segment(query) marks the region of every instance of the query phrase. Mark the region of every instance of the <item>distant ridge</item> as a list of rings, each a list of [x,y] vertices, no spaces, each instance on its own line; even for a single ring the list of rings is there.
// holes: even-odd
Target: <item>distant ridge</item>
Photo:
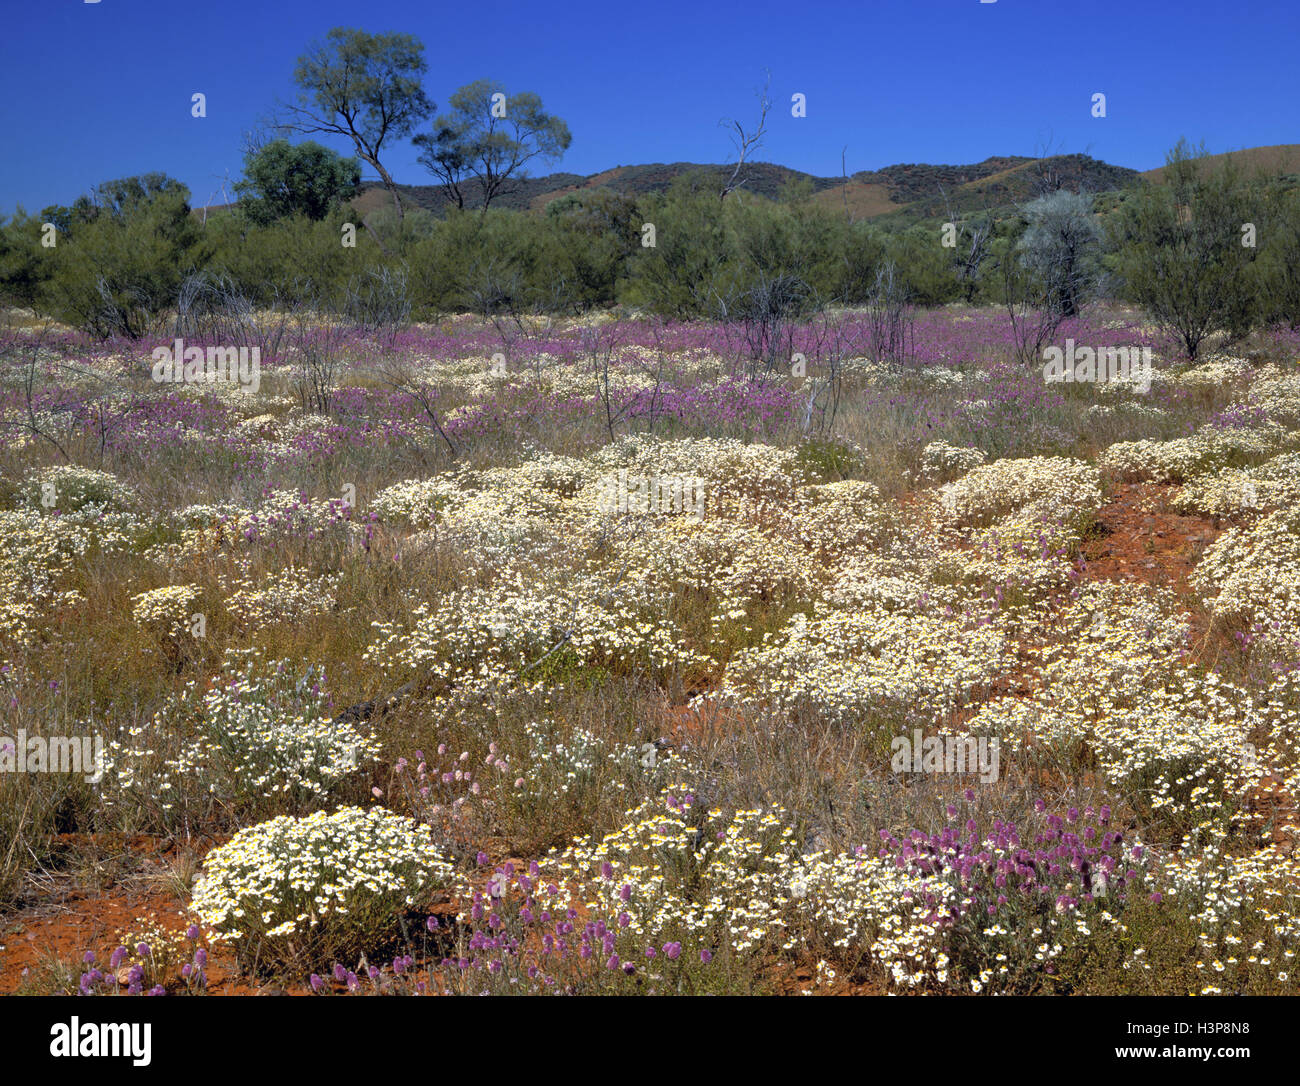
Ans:
[[[908,210],[927,216],[945,208],[945,196],[955,211],[1007,204],[1033,195],[1035,173],[1046,168],[1059,175],[1067,187],[1101,191],[1123,187],[1139,178],[1137,171],[1079,155],[1061,155],[1039,160],[1023,156],[993,156],[978,163],[961,165],[897,164],[873,171],[859,171],[847,177],[821,177],[772,163],[758,162],[747,165],[745,191],[775,199],[785,184],[792,181],[809,182],[817,201],[842,206],[846,199],[855,217],[868,218]],[[511,194],[498,197],[492,205],[539,212],[562,195],[602,189],[631,196],[664,191],[679,177],[691,173],[730,173],[730,165],[681,162],[620,166],[587,176],[557,173],[522,180]],[[437,185],[400,185],[403,199],[411,205],[436,212],[446,206],[446,199]],[[378,183],[370,183],[354,204],[363,213],[382,207],[389,195]],[[467,185],[466,207],[479,206],[482,199]]]
[[[954,214],[1004,207],[1033,197],[1038,177],[1049,172],[1066,188],[1100,193],[1163,180],[1164,166],[1140,172],[1075,153],[1039,158],[995,155],[973,164],[897,164],[871,171],[857,171],[846,178],[817,176],[772,163],[757,162],[746,165],[744,191],[775,199],[788,182],[809,183],[815,201],[846,211],[855,219],[870,219],[899,214],[925,219],[952,210]],[[731,165],[678,162],[618,166],[590,175],[561,172],[519,180],[514,191],[497,197],[493,206],[541,213],[552,201],[564,195],[601,190],[632,196],[666,191],[676,179],[688,174],[730,173]],[[1210,156],[1212,164],[1230,157],[1244,171],[1300,175],[1300,143],[1246,149]],[[398,185],[405,205],[440,212],[448,203],[437,185]],[[390,196],[378,182],[368,181],[352,205],[364,215],[388,205]],[[466,207],[481,206],[481,198],[472,183],[466,185]],[[215,212],[231,205],[212,205],[195,213]]]

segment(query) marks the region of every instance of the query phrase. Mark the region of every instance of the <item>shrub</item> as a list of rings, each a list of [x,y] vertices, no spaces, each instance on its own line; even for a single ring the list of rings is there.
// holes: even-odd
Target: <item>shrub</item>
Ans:
[[[106,749],[110,804],[157,809],[168,826],[179,816],[191,817],[213,806],[235,813],[287,810],[297,813],[317,808],[351,775],[378,755],[377,743],[345,721],[333,719],[322,668],[295,666],[284,660],[265,661],[255,654],[242,666],[239,651],[229,650],[216,683],[204,692],[193,682],[158,713],[150,727],[136,729]],[[158,749],[164,735],[172,736],[173,750]]]
[[[801,445],[796,455],[796,464],[819,482],[832,482],[847,479],[863,470],[864,458],[859,450],[847,444],[830,440],[812,439]]]
[[[984,464],[986,455],[977,448],[959,447],[940,441],[927,444],[922,453],[919,477],[921,481],[930,483],[947,482]]]
[[[1148,186],[1124,204],[1116,221],[1117,262],[1131,298],[1146,309],[1166,332],[1175,337],[1189,358],[1195,358],[1207,337],[1223,328],[1236,337],[1246,333],[1256,319],[1259,306],[1255,296],[1254,249],[1241,245],[1241,226],[1257,219],[1258,203],[1230,161],[1220,169],[1209,169],[1204,152],[1194,152],[1182,141],[1167,156],[1165,184]]]
[[[85,221],[74,223],[66,238],[53,250],[51,278],[44,284],[42,305],[61,320],[98,337],[121,336],[137,340],[155,328],[162,313],[173,303],[187,267],[203,262],[198,224],[190,216],[188,189],[170,180],[145,178],[105,183],[95,193],[102,206],[86,206]]]
[[[192,907],[217,942],[232,943],[243,966],[257,972],[272,969],[300,972],[373,951],[394,933],[400,915],[450,878],[451,869],[416,822],[379,808],[346,807],[332,814],[319,812],[301,819],[283,815],[244,830],[209,853],[195,886]]]
[[[65,513],[77,511],[88,505],[94,505],[103,510],[127,510],[135,504],[136,496],[133,490],[110,473],[73,465],[57,465],[40,469],[27,475],[22,495],[23,503],[29,508],[45,508]]]
[[[1075,532],[1086,531],[1102,502],[1099,474],[1091,465],[1059,456],[1001,460],[975,468],[960,479],[943,487],[940,500],[946,514],[956,526],[981,528],[1003,524],[1014,514],[1018,522],[1054,521]]]

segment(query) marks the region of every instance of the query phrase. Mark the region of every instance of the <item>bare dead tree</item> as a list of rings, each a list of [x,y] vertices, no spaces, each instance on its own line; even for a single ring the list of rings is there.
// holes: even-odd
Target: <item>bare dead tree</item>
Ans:
[[[759,270],[749,287],[733,285],[724,292],[714,289],[714,307],[725,336],[734,347],[735,360],[750,381],[766,378],[788,365],[794,352],[794,335],[798,320],[807,314],[816,303],[814,292],[805,280],[791,273]]]
[[[409,324],[411,308],[408,286],[408,273],[405,264],[396,267],[381,264],[351,278],[346,288],[342,310],[345,317],[354,326],[384,338],[391,347],[399,332]]]
[[[877,270],[876,282],[868,300],[864,316],[866,331],[865,347],[870,358],[880,363],[895,367],[902,367],[914,356],[914,323],[907,290],[897,273],[897,268],[893,261],[888,261]]]
[[[465,278],[462,292],[470,308],[492,324],[502,344],[506,360],[531,359],[536,377],[542,376],[540,351],[533,349],[535,342],[548,337],[560,317],[574,309],[568,281],[562,276],[557,276],[543,289],[530,291],[524,286],[521,270],[513,261],[503,261],[490,255],[486,260],[474,262]]]
[[[598,390],[604,410],[606,429],[611,442],[615,440],[615,426],[628,413],[636,399],[635,393],[629,393],[620,406],[615,404],[615,389],[612,382],[615,357],[622,342],[622,335],[619,324],[613,322],[583,329],[580,336],[580,346],[597,380]]]
[[[842,397],[844,361],[860,353],[864,336],[862,324],[841,310],[837,311],[820,303],[807,328],[806,350],[815,375],[808,382],[802,422],[803,435],[811,433],[815,416],[819,433],[828,433],[833,429]]]
[[[1034,196],[1042,196],[1058,191],[1065,186],[1065,177],[1058,164],[1063,149],[1053,149],[1050,138],[1035,149],[1035,157],[1036,161],[1029,171]]]
[[[662,397],[666,363],[668,354],[663,345],[664,323],[662,317],[653,317],[651,323],[651,332],[655,345],[654,363],[637,360],[635,364],[642,373],[653,379],[647,412],[647,431],[653,435]]]
[[[396,353],[390,353],[382,358],[377,368],[386,385],[394,391],[407,395],[421,408],[430,426],[446,445],[450,457],[455,458],[458,453],[457,447],[446,431],[442,416],[437,403],[439,392],[436,384],[429,379],[426,371],[417,368],[410,359]]]
[[[64,446],[43,417],[48,413],[44,406],[38,406],[38,386],[48,374],[49,367],[42,360],[52,328],[51,322],[47,321],[34,336],[6,328],[0,340],[0,364],[17,369],[24,402],[24,417],[21,423],[11,423],[27,434],[51,444],[67,463],[71,460]]]
[[[208,202],[204,204],[202,222],[206,226],[209,207],[216,196],[221,196],[222,206],[227,207],[237,202],[232,196],[234,189],[235,183],[231,176],[228,168],[223,174],[218,177],[219,183],[218,187],[210,196]]]
[[[495,327],[505,346],[512,344],[525,330],[523,315],[524,310],[523,297],[524,290],[521,270],[511,261],[499,259],[494,253],[482,258],[476,258],[461,279],[461,291],[468,306]]]
[[[1053,302],[1051,286],[1037,281],[1032,272],[1023,265],[1014,250],[1009,250],[1001,260],[1003,301],[1011,323],[1015,353],[1018,361],[1025,365],[1040,357],[1044,347],[1052,341],[1064,318],[1062,308]]]
[[[759,114],[756,126],[751,129],[747,128],[737,119],[725,118],[718,123],[727,129],[736,151],[737,160],[731,175],[724,183],[719,196],[724,200],[733,191],[747,183],[742,172],[751,155],[760,146],[765,135],[767,118],[772,106],[772,102],[769,93],[771,78],[768,72],[762,91],[758,92]]]
[[[97,275],[93,291],[80,292],[68,300],[69,307],[76,315],[80,325],[101,339],[117,336],[136,340],[158,327],[160,320],[158,296],[132,283],[111,281],[104,275]]]
[[[125,423],[135,397],[123,375],[106,374],[101,367],[81,361],[77,353],[66,344],[51,342],[52,326],[48,321],[34,334],[9,331],[0,336],[0,373],[12,367],[17,369],[17,382],[23,401],[23,417],[0,425],[0,433],[10,426],[53,447],[65,461],[71,464],[74,439],[92,437],[100,463],[105,459],[108,441]]]
[[[184,277],[178,289],[173,334],[180,338],[258,350],[264,361],[278,356],[289,330],[290,313],[277,296],[269,307],[259,308],[229,276],[199,271]]]
[[[253,157],[262,151],[267,145],[275,140],[277,123],[273,118],[261,117],[256,123],[254,128],[244,131],[241,137],[241,152],[246,157]]]
[[[948,216],[948,222],[954,227],[961,242],[956,261],[957,277],[962,283],[967,304],[971,303],[978,288],[979,271],[989,254],[994,227],[993,214],[985,200],[981,214],[976,217],[959,220],[954,212],[946,190],[940,185],[940,190]]]
[[[340,365],[348,329],[338,322],[320,319],[320,306],[303,304],[294,311],[290,342],[293,363],[290,371],[303,411],[324,415],[329,413],[335,384],[335,375]]]

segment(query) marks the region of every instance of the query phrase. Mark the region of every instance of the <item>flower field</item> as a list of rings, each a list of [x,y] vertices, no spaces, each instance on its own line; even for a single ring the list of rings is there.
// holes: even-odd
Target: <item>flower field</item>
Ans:
[[[151,379],[153,341],[92,343],[69,332],[6,331],[0,387],[0,767],[0,871],[0,991],[201,994],[277,985],[310,994],[1294,994],[1300,926],[1300,343],[1265,332],[1189,364],[1134,313],[1116,308],[1066,322],[1059,338],[1153,349],[1150,391],[1128,382],[1052,383],[1017,357],[1005,312],[954,305],[916,315],[910,360],[890,365],[853,350],[865,317],[850,310],[790,332],[788,357],[759,359],[734,325],[627,316],[526,320],[510,331],[468,315],[381,335],[328,325],[263,359],[257,388]],[[91,741],[95,762],[68,773],[32,760],[70,737]],[[42,904],[72,896],[98,924],[34,923]],[[39,939],[4,936],[8,916]]]

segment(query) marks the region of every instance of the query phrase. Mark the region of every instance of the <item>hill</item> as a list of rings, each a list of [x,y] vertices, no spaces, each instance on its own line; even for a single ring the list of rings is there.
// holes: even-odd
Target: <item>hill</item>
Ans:
[[[1262,172],[1270,174],[1300,174],[1300,143],[1257,147],[1208,156],[1207,162],[1213,165],[1222,163],[1231,157],[1235,165],[1246,173]],[[1140,173],[1143,179],[1157,183],[1163,182],[1164,166]]]
[[[745,191],[775,199],[788,182],[809,183],[816,200],[838,207],[847,205],[854,218],[871,218],[907,210],[925,216],[941,213],[949,203],[955,212],[1005,205],[1033,196],[1036,177],[1046,172],[1055,173],[1067,187],[1103,191],[1122,187],[1138,178],[1137,172],[1077,154],[1038,159],[1019,156],[994,156],[972,165],[898,164],[873,171],[860,171],[848,177],[821,177],[772,163],[757,162],[747,165]],[[540,212],[553,200],[567,194],[603,189],[632,196],[667,190],[676,179],[690,173],[730,173],[729,165],[680,162],[620,166],[587,176],[562,172],[521,180],[510,193],[497,197],[493,206]],[[436,212],[448,205],[445,195],[437,185],[401,185],[402,198],[408,205]],[[389,197],[382,187],[372,182],[354,204],[363,214],[383,206]],[[466,207],[481,206],[481,197],[470,184],[466,193]]]
[[[773,163],[757,162],[747,165],[745,191],[775,200],[789,182],[809,184],[815,201],[845,211],[856,220],[896,215],[916,219],[1005,207],[1032,198],[1047,177],[1069,189],[1100,193],[1163,180],[1164,167],[1139,172],[1076,153],[1040,158],[995,155],[975,164],[897,164],[844,177],[818,176]],[[599,190],[634,196],[666,191],[677,179],[691,173],[725,175],[733,167],[719,163],[676,162],[618,166],[590,175],[561,172],[521,179],[511,192],[498,196],[493,206],[539,213],[560,196]],[[1209,157],[1212,164],[1230,158],[1244,171],[1300,175],[1300,143],[1246,149]],[[404,204],[440,213],[449,203],[437,185],[399,185]],[[364,215],[388,205],[389,195],[378,182],[368,182],[352,205]],[[481,197],[472,183],[466,186],[466,207],[481,206]],[[214,213],[226,205],[207,208]]]

